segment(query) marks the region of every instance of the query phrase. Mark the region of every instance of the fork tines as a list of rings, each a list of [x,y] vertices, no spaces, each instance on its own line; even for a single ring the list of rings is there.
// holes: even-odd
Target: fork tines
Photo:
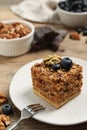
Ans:
[[[28,110],[31,112],[32,111],[33,112],[37,112],[45,109],[46,108],[41,105],[41,104],[37,103],[39,104],[32,104],[27,106]]]

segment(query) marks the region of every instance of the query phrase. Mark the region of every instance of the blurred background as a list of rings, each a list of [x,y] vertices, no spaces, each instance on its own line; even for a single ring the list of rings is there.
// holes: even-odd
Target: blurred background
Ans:
[[[21,1],[23,0],[0,0],[0,9],[4,8],[5,6],[5,8],[8,7],[13,4],[17,4]]]
[[[14,4],[19,2],[23,0],[0,0],[0,5],[3,4],[8,5],[12,3]]]

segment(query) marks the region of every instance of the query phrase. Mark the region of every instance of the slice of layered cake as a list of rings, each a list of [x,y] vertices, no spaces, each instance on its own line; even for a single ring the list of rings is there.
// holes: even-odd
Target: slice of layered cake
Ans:
[[[43,59],[42,63],[36,63],[36,64],[32,66],[31,71],[33,87],[33,89],[35,93],[36,94],[52,105],[57,108],[61,107],[63,105],[68,102],[75,97],[80,94],[82,85],[82,67],[78,64],[74,63],[69,57],[62,58],[58,55],[50,55]]]

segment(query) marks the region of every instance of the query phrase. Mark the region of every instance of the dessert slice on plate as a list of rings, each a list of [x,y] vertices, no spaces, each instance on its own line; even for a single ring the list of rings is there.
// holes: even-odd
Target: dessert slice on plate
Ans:
[[[58,55],[49,55],[43,59],[42,63],[37,63],[32,66],[31,71],[33,87],[33,89],[35,93],[36,94],[52,105],[57,108],[61,107],[63,105],[68,102],[75,97],[80,94],[82,85],[82,67],[78,64],[75,63],[68,57],[63,58]]]

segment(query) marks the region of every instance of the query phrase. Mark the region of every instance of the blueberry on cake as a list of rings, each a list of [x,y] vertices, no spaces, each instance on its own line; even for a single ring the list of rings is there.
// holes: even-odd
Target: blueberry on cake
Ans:
[[[37,63],[32,66],[31,71],[33,87],[34,93],[36,94],[43,99],[49,103],[56,108],[58,108],[62,106],[63,105],[68,102],[75,97],[80,94],[82,85],[82,67],[78,64],[74,63],[71,58],[67,57],[65,57],[63,58],[58,55],[47,55],[49,56],[45,57],[41,63]]]

